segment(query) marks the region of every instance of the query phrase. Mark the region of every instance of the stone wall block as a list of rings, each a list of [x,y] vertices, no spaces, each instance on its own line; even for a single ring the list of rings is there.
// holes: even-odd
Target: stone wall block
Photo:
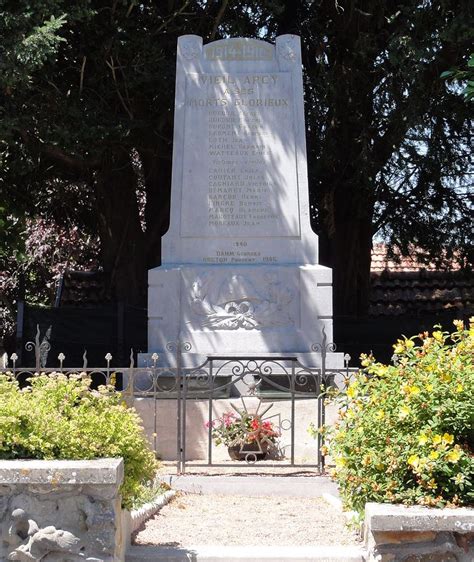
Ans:
[[[463,549],[467,553],[474,550],[474,533],[467,533],[463,534],[455,532],[453,534],[454,539],[459,547]]]
[[[469,508],[443,509],[426,508],[416,506],[410,507],[386,504],[367,504],[365,522],[365,540],[367,551],[367,562],[472,562],[474,558],[474,510]]]
[[[378,532],[374,533],[374,537],[375,543],[379,545],[386,544],[399,544],[408,543],[429,542],[435,540],[436,536],[437,536],[435,532],[425,531],[427,532],[411,532],[395,531],[393,532]]]
[[[405,558],[405,562],[457,562],[459,559],[453,554],[447,551],[442,552],[433,553],[422,555],[413,555]]]
[[[110,562],[123,560],[123,539],[121,531],[121,501],[119,489],[123,479],[123,459],[99,459],[86,461],[0,461],[0,562],[10,560],[60,560],[64,562]]]
[[[83,485],[83,493],[86,495],[92,495],[96,498],[99,498],[105,500],[113,500],[116,496],[116,487],[113,485],[105,485],[100,487],[92,485]]]

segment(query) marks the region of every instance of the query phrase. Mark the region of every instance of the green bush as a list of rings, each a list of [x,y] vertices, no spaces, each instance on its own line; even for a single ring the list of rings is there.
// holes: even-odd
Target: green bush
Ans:
[[[130,507],[134,498],[143,494],[143,485],[155,477],[156,461],[143,433],[140,418],[136,412],[125,405],[120,394],[111,387],[102,386],[97,390],[91,390],[91,379],[83,374],[66,376],[58,373],[36,375],[30,379],[31,386],[21,389],[16,381],[9,375],[0,375],[0,459],[89,459],[109,457],[122,457],[124,461],[124,481],[121,489],[123,506]]]
[[[396,356],[394,365],[388,366],[375,361],[372,356],[362,356],[362,369],[344,391],[337,393],[336,400],[340,403],[339,419],[333,428],[324,430],[329,447],[323,447],[323,453],[330,452],[336,467],[333,474],[338,482],[345,507],[361,512],[367,502],[399,503],[441,507],[466,505],[474,503],[474,365],[474,324],[464,331],[462,322],[455,321],[456,331],[450,335],[437,329],[433,332],[399,340],[394,346]]]

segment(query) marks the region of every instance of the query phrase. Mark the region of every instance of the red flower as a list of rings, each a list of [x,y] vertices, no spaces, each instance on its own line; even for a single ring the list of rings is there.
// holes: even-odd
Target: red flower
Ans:
[[[258,430],[260,428],[260,424],[259,419],[255,418],[253,418],[253,420],[251,422],[251,428],[254,430]]]
[[[242,410],[237,416],[235,412],[226,412],[220,417],[206,424],[207,427],[211,426],[212,430],[212,437],[218,445],[222,443],[228,446],[246,442],[248,443],[265,440],[274,442],[276,437],[280,435],[271,421],[262,421],[261,417],[257,415],[252,415]]]

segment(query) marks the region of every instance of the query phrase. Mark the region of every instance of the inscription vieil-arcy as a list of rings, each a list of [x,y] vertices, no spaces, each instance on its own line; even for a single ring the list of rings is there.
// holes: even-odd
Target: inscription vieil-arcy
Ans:
[[[216,88],[215,93],[220,95],[201,97],[189,97],[186,101],[186,105],[193,107],[224,107],[228,106],[243,107],[289,107],[289,102],[288,98],[282,97],[272,97],[268,96],[250,97],[255,95],[260,87],[267,85],[272,86],[277,85],[279,77],[273,74],[258,74],[254,75],[237,76],[235,75],[201,75],[199,78],[199,84],[203,89],[210,86],[222,86],[222,88]]]
[[[235,73],[218,72],[202,73],[190,71],[186,76],[184,102],[186,130],[191,131],[185,139],[185,150],[183,162],[183,180],[187,188],[187,195],[183,200],[183,217],[192,212],[194,221],[182,220],[181,232],[184,236],[222,239],[223,245],[215,246],[204,258],[245,260],[249,263],[262,262],[264,258],[275,258],[273,252],[263,252],[259,255],[217,255],[221,251],[230,251],[234,240],[246,238],[249,244],[247,251],[259,251],[259,239],[271,236],[287,237],[299,235],[298,208],[298,187],[295,171],[294,116],[291,73],[283,71]]]

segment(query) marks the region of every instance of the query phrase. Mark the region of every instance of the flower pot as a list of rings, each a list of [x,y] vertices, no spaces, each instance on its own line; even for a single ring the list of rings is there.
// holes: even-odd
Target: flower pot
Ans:
[[[260,442],[260,449],[257,443],[247,443],[242,446],[241,444],[236,445],[228,447],[228,452],[231,459],[234,460],[252,462],[265,459],[267,455],[269,445],[267,441]]]

